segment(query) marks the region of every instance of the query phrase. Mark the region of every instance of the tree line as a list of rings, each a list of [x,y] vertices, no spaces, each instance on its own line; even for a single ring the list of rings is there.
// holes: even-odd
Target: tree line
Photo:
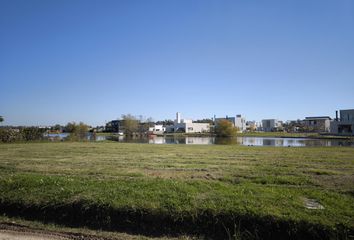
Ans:
[[[2,127],[0,130],[0,143],[22,142],[23,141],[41,141],[46,139],[45,134],[50,129],[35,127],[18,127],[14,128],[6,127]],[[72,141],[83,141],[87,139],[88,131],[90,127],[82,122],[79,123],[71,122],[65,126],[65,132],[71,133],[67,138],[67,140]]]

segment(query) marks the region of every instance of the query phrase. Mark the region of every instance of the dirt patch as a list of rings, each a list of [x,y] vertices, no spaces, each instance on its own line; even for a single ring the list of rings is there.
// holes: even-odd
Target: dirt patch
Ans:
[[[114,240],[110,238],[99,237],[87,234],[72,233],[68,232],[47,231],[42,229],[30,228],[30,227],[17,224],[7,223],[0,223],[0,240],[81,240],[85,239],[90,240]],[[115,240],[119,238],[114,238]]]

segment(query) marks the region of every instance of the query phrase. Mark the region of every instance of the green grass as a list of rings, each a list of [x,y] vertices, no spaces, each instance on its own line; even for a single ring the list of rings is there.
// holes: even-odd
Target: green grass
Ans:
[[[58,143],[0,144],[0,202],[5,206],[13,204],[38,208],[42,208],[80,203],[87,207],[94,206],[103,206],[118,211],[124,209],[135,212],[147,213],[154,216],[164,216],[179,222],[186,218],[199,223],[206,217],[232,216],[226,219],[236,219],[240,216],[247,216],[252,219],[272,219],[278,221],[292,223],[294,228],[304,223],[335,231],[340,226],[350,230],[354,228],[354,206],[353,202],[354,184],[354,149],[337,147],[295,148],[251,147],[232,145],[228,146],[216,145],[203,146],[175,145],[158,145],[99,142],[73,143],[62,142]],[[314,199],[324,206],[324,210],[311,210],[304,207],[304,199]]]

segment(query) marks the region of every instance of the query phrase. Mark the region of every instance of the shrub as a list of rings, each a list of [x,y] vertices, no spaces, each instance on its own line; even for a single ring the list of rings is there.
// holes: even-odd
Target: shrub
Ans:
[[[45,130],[35,127],[25,127],[27,128],[22,128],[20,131],[21,136],[22,134],[22,139],[25,141],[30,141],[41,140],[43,139],[43,135]]]
[[[12,129],[0,128],[0,142],[5,143],[15,142],[20,141],[23,139],[21,134],[19,130],[17,129]]]

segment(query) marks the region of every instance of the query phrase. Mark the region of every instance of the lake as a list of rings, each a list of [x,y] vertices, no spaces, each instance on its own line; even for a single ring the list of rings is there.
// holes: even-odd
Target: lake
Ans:
[[[206,137],[175,136],[157,136],[141,137],[129,138],[122,136],[98,136],[94,137],[92,134],[88,134],[87,139],[92,141],[96,141],[111,140],[119,142],[135,143],[156,144],[191,144],[208,145],[213,144],[234,145],[257,146],[291,147],[304,147],[325,146],[329,147],[334,146],[341,146],[354,147],[354,140],[332,139],[319,139],[301,138],[297,138],[255,137],[244,137],[228,138]],[[61,133],[59,134],[49,134],[45,135],[50,139],[64,139],[69,136],[69,133]]]
[[[153,136],[142,138],[126,138],[123,136],[117,136],[110,140],[122,142],[140,143],[159,144],[197,144],[201,145],[216,144],[239,145],[254,146],[263,146],[286,147],[298,147],[329,146],[345,146],[354,147],[354,140],[330,139],[321,139],[299,138],[286,138],[264,137],[244,137],[228,138],[206,137],[175,136]]]

